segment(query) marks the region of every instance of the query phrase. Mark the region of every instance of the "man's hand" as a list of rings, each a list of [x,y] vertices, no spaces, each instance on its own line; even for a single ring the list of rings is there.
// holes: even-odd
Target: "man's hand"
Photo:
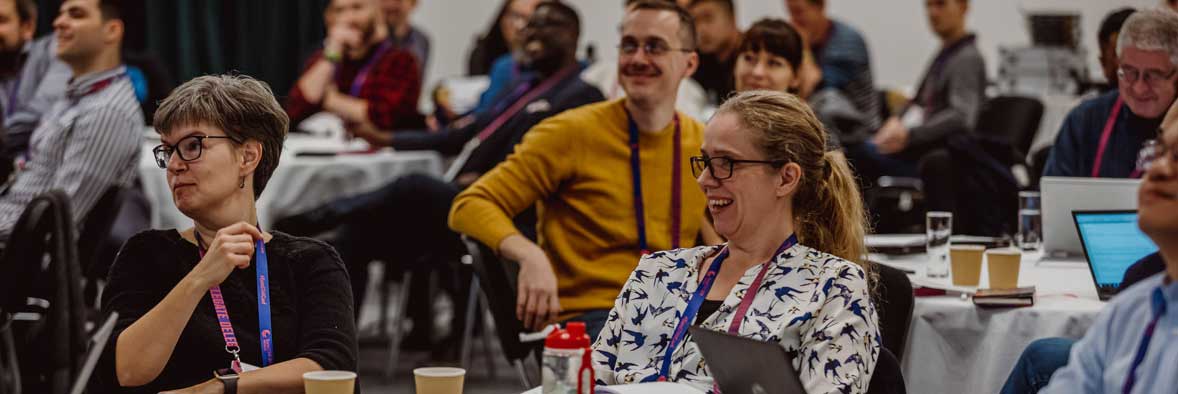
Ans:
[[[518,278],[517,316],[528,330],[538,331],[554,321],[562,310],[558,299],[557,280],[555,274],[547,257],[542,254],[519,261],[520,267]]]
[[[907,147],[910,134],[910,131],[895,117],[891,117],[885,123],[881,129],[877,132],[872,141],[877,147],[880,154],[892,154],[900,152]]]
[[[349,50],[357,48],[361,46],[363,42],[363,35],[357,28],[345,23],[337,23],[330,28],[324,42],[324,52],[343,55]]]
[[[377,129],[376,126],[369,122],[361,122],[359,123],[352,123],[348,125],[348,130],[353,136],[364,140],[374,147],[383,147],[391,145],[391,134]]]

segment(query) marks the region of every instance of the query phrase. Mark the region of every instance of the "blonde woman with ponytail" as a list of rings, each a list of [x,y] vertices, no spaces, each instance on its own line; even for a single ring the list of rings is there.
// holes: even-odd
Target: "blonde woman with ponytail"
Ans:
[[[864,257],[865,216],[856,182],[842,154],[826,152],[826,133],[806,103],[783,91],[745,91],[725,101],[705,128],[701,156],[691,159],[693,172],[707,199],[717,232],[728,240],[728,244],[658,252],[643,257],[616,301],[606,325],[594,345],[594,366],[600,383],[622,384],[665,379],[712,392],[712,377],[685,328],[692,325],[780,344],[796,356],[792,361],[809,393],[866,393],[881,347],[877,313],[870,296],[872,269]]]

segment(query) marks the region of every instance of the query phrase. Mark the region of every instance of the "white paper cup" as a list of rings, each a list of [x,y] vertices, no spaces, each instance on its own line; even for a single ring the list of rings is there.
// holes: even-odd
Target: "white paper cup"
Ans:
[[[463,391],[464,376],[466,371],[460,368],[444,367],[427,367],[423,368],[415,368],[414,372],[417,394],[461,394]]]
[[[329,371],[317,371],[304,373],[303,375],[305,394],[353,394],[357,374],[351,371],[347,371],[327,370]]]

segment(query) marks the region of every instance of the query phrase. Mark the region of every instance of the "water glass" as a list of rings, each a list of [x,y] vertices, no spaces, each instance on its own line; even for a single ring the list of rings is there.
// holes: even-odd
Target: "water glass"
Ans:
[[[952,212],[931,211],[926,213],[926,249],[928,257],[926,276],[936,278],[943,278],[949,276],[949,261],[950,239],[952,232]]]
[[[1016,243],[1023,251],[1038,251],[1041,247],[1043,233],[1041,211],[1041,201],[1039,192],[1029,191],[1024,191],[1019,193],[1019,205],[1018,232],[1016,236]]]

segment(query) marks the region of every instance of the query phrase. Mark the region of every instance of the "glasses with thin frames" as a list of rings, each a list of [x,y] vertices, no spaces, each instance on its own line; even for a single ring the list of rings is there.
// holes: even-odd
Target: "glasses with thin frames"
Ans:
[[[155,147],[152,151],[157,165],[162,169],[166,169],[172,155],[174,153],[178,154],[182,161],[191,161],[199,159],[204,151],[204,139],[227,139],[236,143],[240,142],[230,136],[215,136],[193,135],[181,139],[174,145],[163,143]]]
[[[670,47],[667,43],[660,40],[651,40],[640,43],[636,40],[624,39],[618,46],[619,52],[624,55],[631,56],[636,54],[641,49],[649,56],[654,57],[658,57],[673,51],[685,52],[687,53],[694,52],[694,49],[686,48],[676,48]]]
[[[1147,70],[1143,72],[1133,67],[1125,65],[1121,65],[1117,71],[1117,75],[1120,80],[1128,84],[1134,84],[1140,79],[1148,85],[1153,86],[1157,86],[1166,81],[1170,80],[1178,72],[1178,68],[1171,70],[1167,73],[1157,70]]]
[[[762,160],[741,160],[728,157],[718,157],[696,156],[690,158],[693,176],[697,178],[702,174],[705,169],[709,171],[712,177],[717,180],[724,180],[732,177],[734,170],[736,164],[761,164],[768,165],[779,168],[787,163],[787,161],[781,160],[770,161]]]

